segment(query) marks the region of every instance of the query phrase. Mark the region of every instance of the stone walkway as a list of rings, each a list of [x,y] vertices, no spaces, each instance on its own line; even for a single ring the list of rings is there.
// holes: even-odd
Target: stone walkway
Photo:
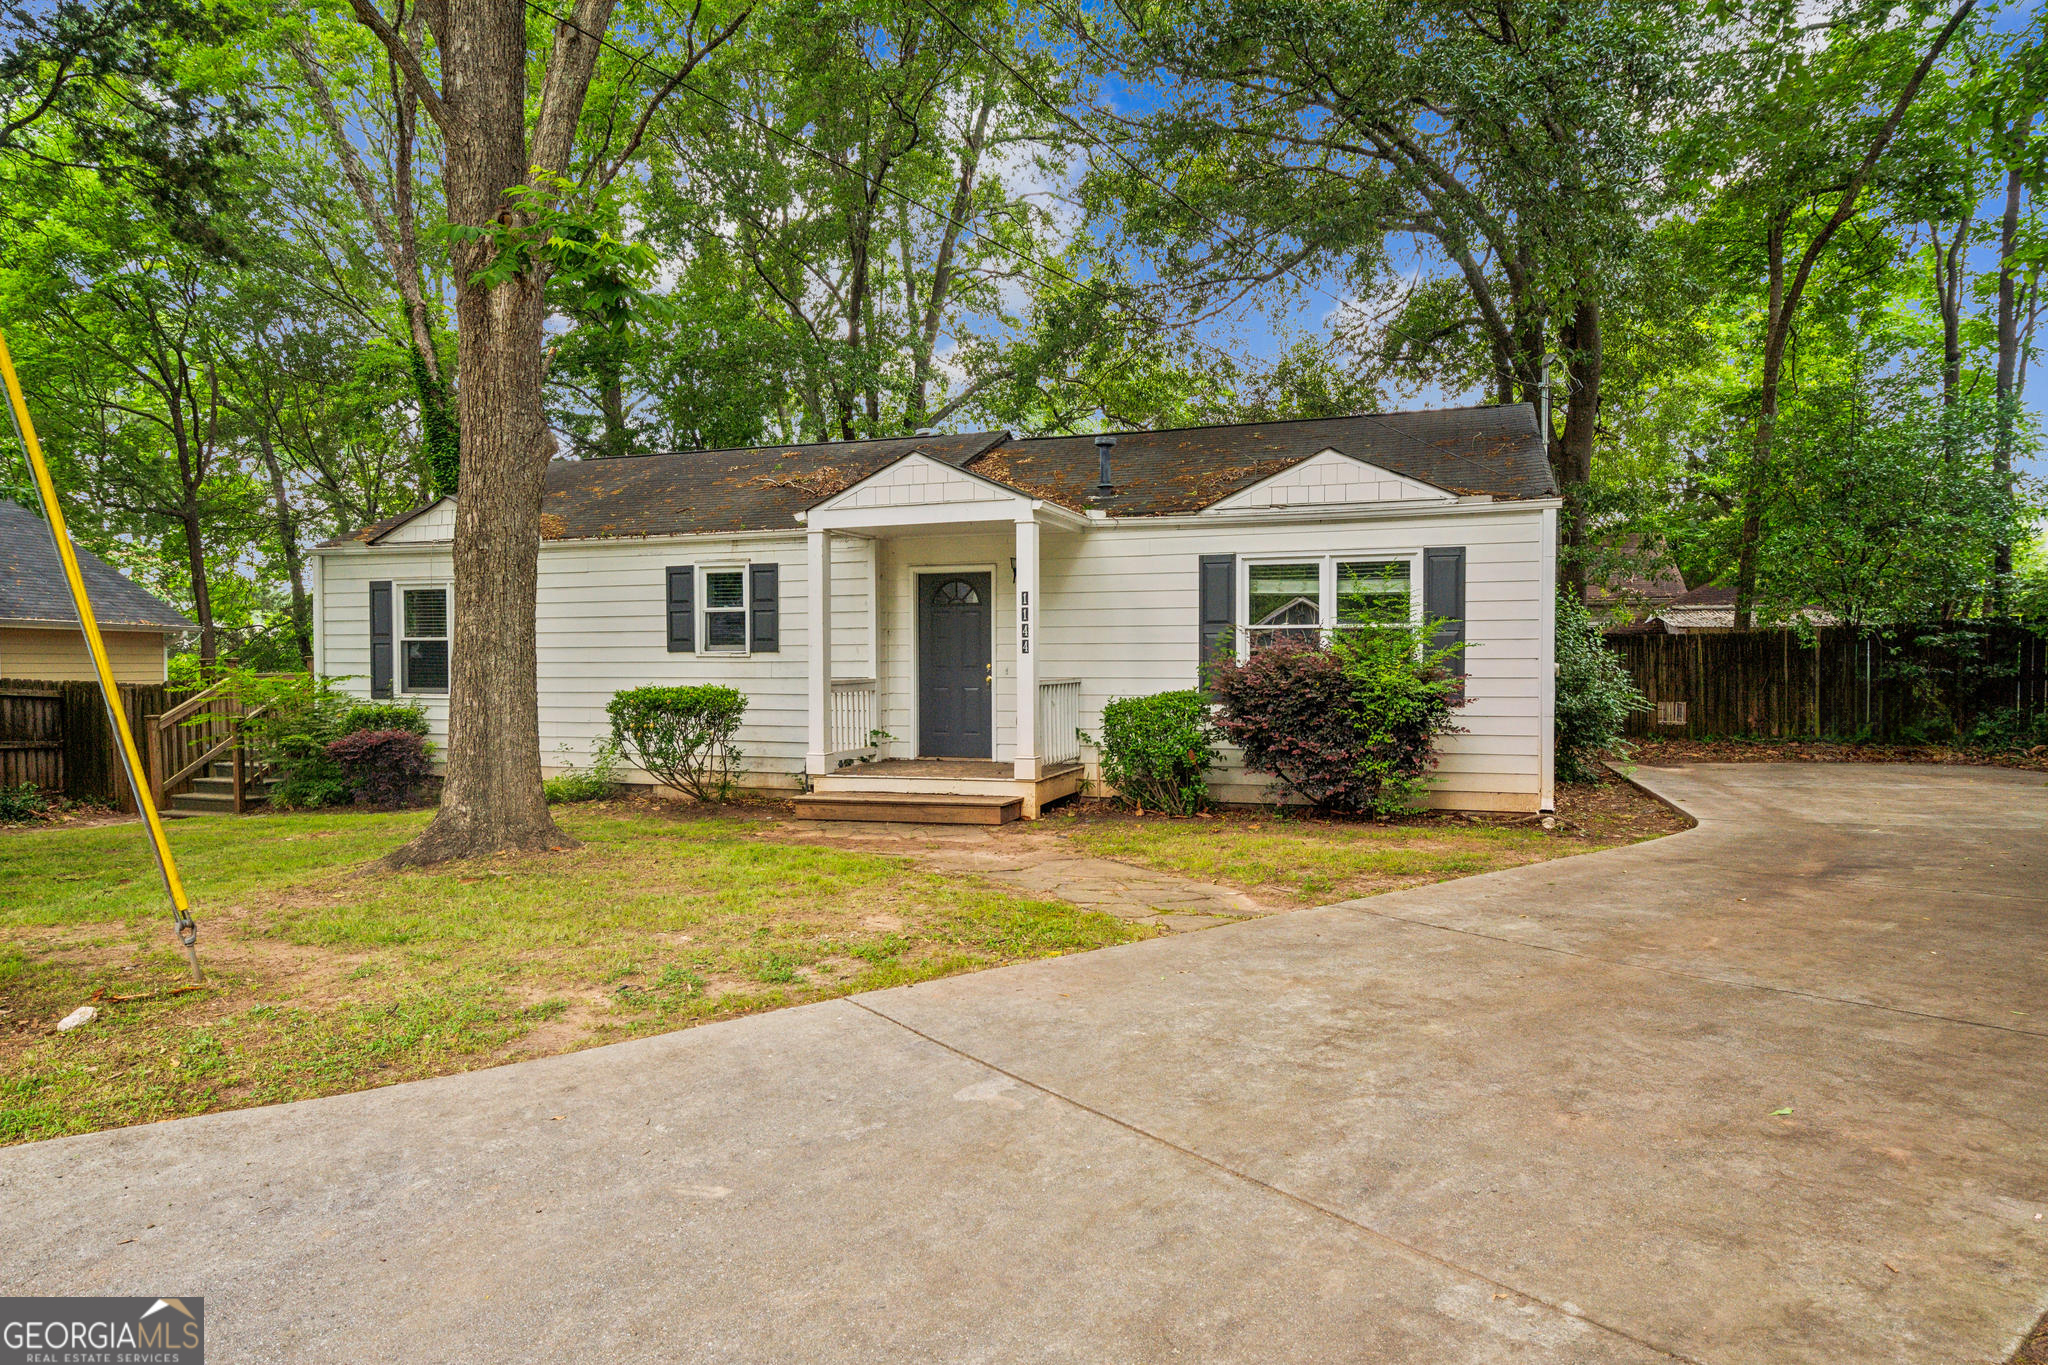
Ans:
[[[1016,825],[994,827],[788,820],[774,826],[778,834],[791,841],[912,857],[925,867],[944,873],[971,874],[1004,883],[1032,896],[1062,900],[1123,919],[1177,933],[1275,913],[1292,907],[1264,902],[1236,889],[1081,853],[1062,834]]]

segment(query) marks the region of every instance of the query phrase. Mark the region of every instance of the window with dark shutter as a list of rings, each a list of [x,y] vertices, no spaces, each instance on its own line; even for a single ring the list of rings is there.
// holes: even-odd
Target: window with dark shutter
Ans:
[[[1206,555],[1199,558],[1198,679],[1206,680],[1208,664],[1220,655],[1235,658],[1236,557],[1232,555]]]
[[[393,616],[393,584],[387,581],[369,583],[370,655],[371,695],[376,698],[387,699],[393,697],[394,659]]]
[[[667,568],[667,648],[669,652],[695,652],[695,570],[692,565]]]
[[[750,649],[755,652],[779,652],[779,566],[776,562],[750,565]]]
[[[1428,548],[1424,552],[1424,614],[1426,619],[1439,622],[1432,634],[1430,648],[1434,650],[1465,643],[1466,637],[1465,548]],[[1454,675],[1463,676],[1466,671],[1464,651],[1460,650],[1448,663]]]

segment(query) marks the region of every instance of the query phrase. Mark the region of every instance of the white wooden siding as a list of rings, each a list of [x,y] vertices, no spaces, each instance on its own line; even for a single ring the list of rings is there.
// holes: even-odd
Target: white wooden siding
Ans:
[[[78,626],[51,628],[0,626],[0,678],[26,680],[93,680],[98,676]],[[167,639],[163,632],[104,628],[102,634],[116,682],[159,683],[166,679]]]
[[[1205,515],[1224,515],[1234,511],[1291,507],[1353,505],[1414,501],[1454,502],[1457,496],[1437,487],[1394,473],[1331,449],[1292,466],[1217,503],[1205,511]]]
[[[1043,528],[1038,644],[1040,677],[1081,679],[1080,728],[1095,734],[1108,700],[1194,686],[1196,676],[1199,556],[1216,553],[1390,555],[1456,545],[1466,549],[1468,703],[1457,715],[1464,732],[1445,739],[1434,799],[1440,804],[1533,810],[1542,792],[1552,572],[1543,541],[1544,508],[1513,505],[1474,510],[1469,505],[1390,516],[1332,514],[1318,521],[1190,518],[1170,523],[1115,522],[1080,532]],[[722,682],[747,690],[751,704],[739,738],[759,784],[790,786],[799,781],[806,744],[808,618],[804,534],[543,543],[540,560],[538,630],[543,763],[587,762],[591,747],[608,733],[604,706],[615,690],[648,682]],[[878,724],[896,737],[888,753],[906,757],[916,750],[916,575],[938,569],[989,570],[994,594],[994,758],[1014,757],[1016,651],[1014,536],[1009,525],[986,524],[882,537],[835,535],[833,626],[834,677],[879,679]],[[780,652],[742,656],[666,652],[665,571],[668,566],[769,562],[780,564]],[[447,581],[448,548],[413,546],[328,550],[316,579],[324,668],[368,695],[368,581]],[[1231,754],[1212,784],[1223,800],[1265,800],[1266,779],[1243,771]],[[445,704],[425,698],[437,742],[445,743]]]
[[[970,504],[982,502],[1008,504],[1015,502],[1015,496],[993,485],[926,456],[912,454],[824,503],[817,511]]]
[[[379,539],[379,545],[421,545],[443,543],[452,543],[455,525],[456,504],[453,499],[444,498],[408,521],[387,533]]]

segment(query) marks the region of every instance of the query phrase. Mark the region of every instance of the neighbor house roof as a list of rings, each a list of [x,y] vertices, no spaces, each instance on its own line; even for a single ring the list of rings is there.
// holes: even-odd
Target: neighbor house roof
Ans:
[[[542,509],[544,538],[603,538],[791,529],[800,513],[908,455],[920,454],[1078,512],[1098,507],[1119,517],[1193,513],[1329,449],[1453,493],[1519,499],[1555,496],[1555,488],[1531,407],[1522,404],[1114,434],[1111,499],[1093,500],[1099,461],[1093,435],[1021,439],[997,432],[676,453],[550,463]],[[374,542],[424,509],[416,509],[328,543]]]
[[[39,515],[11,501],[0,498],[0,623],[77,624],[78,618],[47,523]],[[74,547],[97,621],[107,627],[141,627],[166,631],[197,629],[183,614],[140,587],[82,547]]]

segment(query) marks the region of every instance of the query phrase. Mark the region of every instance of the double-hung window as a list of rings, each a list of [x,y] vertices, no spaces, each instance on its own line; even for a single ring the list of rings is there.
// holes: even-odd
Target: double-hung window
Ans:
[[[408,693],[444,693],[449,687],[449,593],[446,587],[407,587],[402,590],[400,649],[401,673],[400,689]]]
[[[1312,645],[1333,631],[1409,624],[1414,620],[1412,555],[1371,556],[1311,555],[1243,562],[1245,642],[1250,653],[1288,640]]]
[[[744,567],[706,569],[703,574],[703,613],[704,649],[710,652],[744,653],[748,651],[748,620],[747,571]]]

